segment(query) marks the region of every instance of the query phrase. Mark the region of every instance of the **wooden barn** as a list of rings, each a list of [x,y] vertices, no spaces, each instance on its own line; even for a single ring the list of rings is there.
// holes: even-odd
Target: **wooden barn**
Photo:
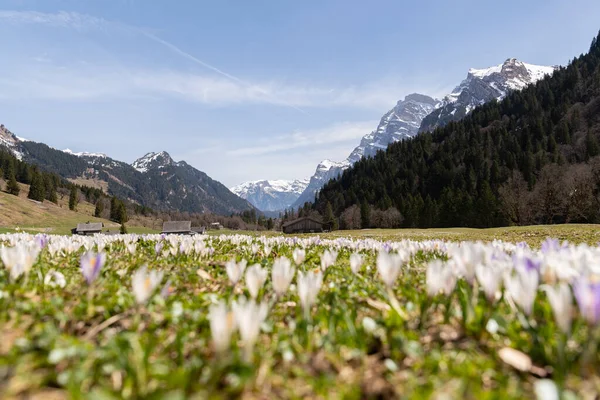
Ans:
[[[323,223],[317,220],[310,217],[302,217],[295,220],[288,222],[283,225],[283,232],[287,234],[300,233],[306,233],[323,232]]]
[[[91,223],[87,223],[81,223],[77,224],[77,227],[72,229],[71,231],[73,235],[93,235],[101,232],[103,227],[103,222]]]
[[[191,225],[191,221],[167,221],[163,223],[162,234],[194,234],[197,232],[192,231]]]

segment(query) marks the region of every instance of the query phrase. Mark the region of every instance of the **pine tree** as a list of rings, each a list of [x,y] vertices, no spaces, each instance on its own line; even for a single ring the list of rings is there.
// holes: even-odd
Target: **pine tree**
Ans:
[[[360,210],[361,220],[361,227],[362,229],[366,229],[370,227],[370,207],[368,203],[364,200],[361,204]]]
[[[43,179],[38,170],[34,170],[32,174],[30,187],[28,197],[30,199],[38,201],[43,202],[45,198],[45,192]]]
[[[101,198],[97,200],[95,207],[94,216],[100,218],[102,217],[102,214],[104,210],[104,203],[102,199]]]
[[[120,229],[120,233],[123,234],[127,234],[127,230],[125,225],[123,224],[125,223],[121,223]]]
[[[76,186],[72,186],[71,189],[69,199],[69,209],[73,211],[77,211],[76,210],[78,202],[78,189]]]
[[[325,224],[328,230],[334,230],[338,228],[333,226],[336,225],[336,219],[333,212],[332,206],[330,202],[327,202],[326,206],[325,219]]]
[[[44,174],[44,183],[46,195],[46,200],[47,200],[53,203],[57,204],[58,200],[57,195],[56,188],[52,175],[48,174]]]
[[[8,193],[13,195],[18,196],[20,192],[20,188],[16,180],[14,173],[8,178],[7,188],[6,188]]]

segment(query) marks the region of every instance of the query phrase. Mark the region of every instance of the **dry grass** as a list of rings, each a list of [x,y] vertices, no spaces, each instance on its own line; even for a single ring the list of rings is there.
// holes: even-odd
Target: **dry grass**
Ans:
[[[29,186],[20,184],[21,191],[18,197],[9,194],[5,192],[0,192],[0,231],[10,231],[17,228],[32,232],[40,232],[62,234],[69,234],[71,228],[75,227],[77,223],[86,222],[103,222],[106,229],[118,230],[120,225],[106,219],[94,217],[95,205],[81,200],[75,212],[68,209],[68,196],[59,197],[57,205],[48,201],[41,203],[27,198]],[[161,226],[149,218],[143,217],[136,217],[127,223],[129,232],[141,233],[154,231],[151,226]],[[4,183],[0,183],[0,187],[5,188]]]

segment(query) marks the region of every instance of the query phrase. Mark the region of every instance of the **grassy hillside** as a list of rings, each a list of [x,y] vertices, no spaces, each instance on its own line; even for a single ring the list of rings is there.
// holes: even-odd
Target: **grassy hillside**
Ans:
[[[71,229],[81,222],[103,222],[106,229],[114,230],[119,229],[119,224],[105,219],[94,217],[94,205],[84,201],[79,202],[76,212],[68,209],[68,196],[59,197],[58,205],[47,201],[41,203],[27,199],[29,186],[20,184],[21,191],[18,197],[9,194],[3,191],[6,185],[4,181],[0,180],[0,232],[11,232],[17,229],[33,232],[39,232],[61,234],[69,234]],[[132,219],[126,224],[129,232],[142,233],[159,232],[161,225],[161,221],[137,217]]]

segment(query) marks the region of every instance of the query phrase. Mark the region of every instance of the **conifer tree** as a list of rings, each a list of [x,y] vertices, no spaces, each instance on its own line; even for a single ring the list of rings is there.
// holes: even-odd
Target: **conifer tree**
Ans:
[[[13,171],[13,174],[9,177],[7,185],[7,189],[6,187],[8,193],[13,195],[18,196],[20,192],[20,188],[17,182]]]
[[[77,211],[76,210],[78,202],[78,189],[76,186],[72,186],[71,189],[69,199],[69,209],[73,211]]]
[[[360,210],[361,220],[361,229],[365,229],[370,227],[370,207],[368,203],[364,200],[361,204]]]
[[[325,216],[325,221],[324,221],[327,228],[327,229],[331,230],[335,230],[337,229],[336,222],[337,222],[333,212],[332,206],[330,202],[327,202]]]
[[[120,229],[120,233],[123,234],[127,234],[127,230],[125,224],[123,223],[121,223]]]
[[[40,173],[35,168],[32,173],[30,189],[29,190],[28,198],[34,200],[38,201],[43,202],[45,198],[45,191],[43,179]]]
[[[99,218],[102,217],[102,214],[104,210],[104,204],[102,199],[100,198],[99,198],[96,203],[95,207],[94,216]]]

